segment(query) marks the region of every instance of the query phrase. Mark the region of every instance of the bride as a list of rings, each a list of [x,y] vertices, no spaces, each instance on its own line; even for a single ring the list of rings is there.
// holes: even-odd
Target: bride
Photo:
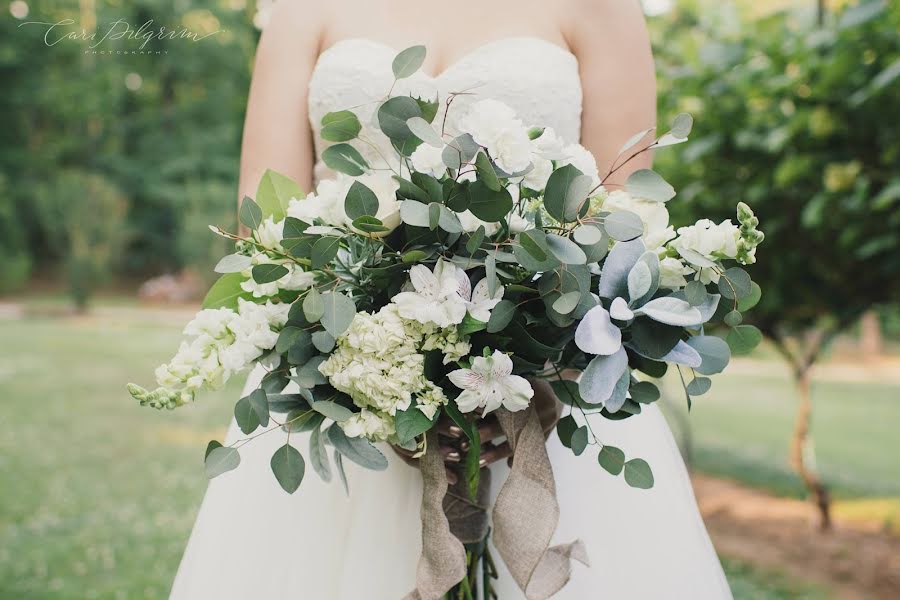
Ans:
[[[420,73],[399,82],[393,91],[431,98],[459,91],[458,103],[493,97],[513,107],[523,121],[551,126],[567,143],[582,142],[594,155],[603,174],[626,139],[655,123],[655,80],[649,43],[638,0],[512,0],[435,2],[419,0],[279,0],[260,42],[245,123],[239,196],[251,195],[264,170],[271,168],[297,180],[307,189],[330,174],[318,158],[323,148],[317,132],[325,113],[353,107],[364,124],[392,85],[391,62],[398,49],[425,43],[429,55]],[[269,472],[269,457],[284,441],[282,431],[273,431],[242,448],[242,466],[210,483],[171,592],[173,600],[239,599],[398,600],[414,588],[416,567],[421,548],[419,513],[422,483],[417,470],[389,451],[390,468],[384,473],[347,466],[350,492],[308,476],[296,494],[286,495]],[[596,418],[592,425],[611,443],[652,463],[657,483],[651,490],[635,489],[608,475],[586,455],[576,459],[551,432],[547,443],[556,478],[561,514],[555,541],[584,540],[592,567],[575,566],[571,580],[555,599],[730,599],[730,591],[697,509],[689,478],[667,425],[654,404],[640,414],[618,423]],[[486,442],[484,453],[495,481],[502,482],[507,470],[505,445]],[[499,561],[500,578],[495,587],[502,600],[525,598]],[[556,402],[546,385],[536,387],[548,430],[552,427]],[[371,164],[378,165],[379,149],[359,147]],[[628,163],[631,170],[648,166],[649,156]],[[261,373],[253,373],[246,389],[256,388]],[[228,443],[242,436],[232,423]],[[621,183],[630,172],[622,169],[613,178]]]

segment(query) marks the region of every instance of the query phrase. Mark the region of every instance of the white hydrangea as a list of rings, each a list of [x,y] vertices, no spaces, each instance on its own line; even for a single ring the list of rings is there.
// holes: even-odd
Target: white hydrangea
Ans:
[[[338,423],[348,437],[364,437],[374,442],[384,442],[389,440],[395,433],[394,423],[393,419],[378,412],[363,408],[360,412],[355,414],[346,420]]]
[[[319,367],[319,371],[326,376],[333,387],[349,395],[357,406],[370,409],[392,416],[410,406],[415,397],[419,406],[430,417],[446,400],[442,391],[426,378],[424,371],[424,356],[420,350],[425,335],[418,325],[400,317],[395,305],[389,304],[376,313],[357,313],[348,329],[340,338],[334,351]]]
[[[439,178],[445,174],[447,169],[442,158],[443,148],[439,148],[423,142],[410,156],[410,160],[415,171],[433,176]]]
[[[375,216],[391,231],[400,225],[399,203],[395,195],[399,185],[387,171],[372,171],[358,177],[353,177],[339,173],[335,178],[322,180],[318,185],[315,192],[302,199],[291,199],[287,209],[287,215],[310,223],[317,219],[321,220],[324,224],[339,227],[350,227],[352,220],[347,215],[344,209],[345,198],[352,184],[357,181],[367,186],[378,198],[379,206]]]
[[[220,389],[232,375],[245,369],[266,352],[274,347],[281,329],[286,323],[290,305],[268,302],[260,304],[238,299],[238,311],[223,308],[201,310],[183,330],[188,339],[183,341],[174,357],[167,363],[159,366],[155,372],[158,388],[152,392],[135,385],[129,385],[130,393],[143,403],[160,408],[170,408],[193,401],[195,393],[203,389]]]
[[[458,127],[461,132],[469,133],[478,144],[486,148],[491,157],[500,169],[509,174],[520,172],[529,167],[531,160],[532,148],[526,127],[516,116],[514,110],[505,104],[494,99],[485,99],[471,104],[466,112],[458,121]]]

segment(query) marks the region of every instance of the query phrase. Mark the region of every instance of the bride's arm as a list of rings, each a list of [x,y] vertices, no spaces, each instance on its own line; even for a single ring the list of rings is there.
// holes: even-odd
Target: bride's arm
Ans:
[[[245,196],[254,196],[260,178],[268,168],[295,179],[306,192],[310,189],[314,156],[311,133],[307,115],[307,86],[318,54],[322,28],[321,8],[306,0],[281,0],[275,6],[270,20],[261,37],[257,50],[244,127],[242,144],[239,189],[239,200]]]
[[[640,2],[636,0],[571,0],[567,17],[569,24],[564,32],[572,50],[579,60],[583,92],[582,143],[596,158],[601,177],[608,172],[621,147],[631,136],[656,125],[656,78],[649,37]],[[630,173],[639,168],[648,168],[653,159],[647,151],[615,172],[605,183],[622,184]],[[651,140],[652,133],[645,136],[645,143]]]

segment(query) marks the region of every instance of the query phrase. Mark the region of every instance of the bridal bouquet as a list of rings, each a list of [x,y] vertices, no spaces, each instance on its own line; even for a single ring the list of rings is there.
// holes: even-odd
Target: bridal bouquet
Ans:
[[[277,427],[288,431],[288,441],[270,459],[274,476],[288,494],[300,487],[307,460],[324,481],[336,472],[347,486],[342,460],[380,471],[389,465],[377,442],[389,442],[418,456],[424,478],[422,562],[414,598],[471,598],[490,595],[491,559],[486,556],[486,470],[480,469],[478,420],[495,413],[513,450],[512,469],[492,511],[493,543],[528,597],[547,597],[566,583],[570,558],[585,559],[578,543],[549,547],[558,516],[553,479],[528,379],[546,378],[566,409],[556,428],[560,439],[576,456],[593,447],[600,468],[639,489],[653,486],[652,465],[594,436],[590,417],[625,420],[661,396],[654,380],[673,367],[681,376],[688,402],[710,389],[710,376],[725,369],[732,351],[746,352],[759,341],[758,330],[741,322],[741,314],[757,302],[761,291],[740,266],[752,263],[763,235],[749,206],[737,204],[736,223],[703,221],[676,229],[670,226],[666,204],[676,193],[654,170],[635,170],[621,187],[607,184],[609,177],[642,152],[686,141],[693,120],[679,114],[669,132],[645,145],[646,130],[628,140],[610,171],[601,176],[592,156],[581,145],[564,143],[551,129],[521,122],[511,108],[495,100],[475,99],[457,111],[456,94],[441,100],[388,95],[377,109],[377,131],[367,133],[354,111],[328,113],[322,120],[323,161],[336,174],[305,196],[294,182],[270,170],[262,179],[255,199],[244,198],[238,214],[248,233],[211,230],[235,241],[236,251],[218,262],[219,279],[184,332],[187,337],[172,360],[156,370],[159,387],[151,391],[130,383],[129,392],[144,405],[170,409],[192,402],[198,390],[220,388],[233,375],[260,363],[267,371],[259,387],[236,403],[234,415],[246,438],[228,447],[211,441],[206,454],[206,474],[212,478],[240,465],[239,445]],[[436,426],[444,414],[469,437],[459,479],[449,494]],[[356,147],[373,146],[370,135],[386,135],[396,153],[374,169]],[[423,46],[401,51],[393,63],[396,79],[409,76],[423,63]],[[309,432],[306,455],[291,443],[290,433]],[[572,369],[582,372],[577,383],[561,376]]]

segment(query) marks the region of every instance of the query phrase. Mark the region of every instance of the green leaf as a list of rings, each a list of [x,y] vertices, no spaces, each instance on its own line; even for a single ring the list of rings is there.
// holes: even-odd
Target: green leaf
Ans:
[[[253,280],[261,284],[277,281],[289,273],[289,270],[283,265],[267,263],[254,266],[251,272]]]
[[[275,346],[276,352],[283,354],[289,351],[298,341],[302,341],[303,336],[309,334],[301,328],[292,325],[284,327],[280,333]]]
[[[413,117],[407,120],[407,125],[412,133],[418,138],[429,145],[439,148],[443,148],[445,144],[440,136],[428,121],[421,117]]]
[[[205,453],[205,460],[211,452],[217,448],[223,447],[221,443],[216,440],[211,440],[208,444]]]
[[[579,427],[574,417],[570,414],[560,419],[557,424],[556,428],[558,436],[562,444],[568,448],[572,448],[572,436]]]
[[[287,207],[292,198],[303,198],[304,194],[298,184],[286,176],[268,169],[263,175],[260,181],[255,199],[261,209],[263,219],[270,217],[276,222],[283,220],[286,216]]]
[[[324,303],[321,295],[315,287],[311,287],[307,293],[302,303],[303,314],[309,323],[314,323],[319,321],[322,317],[324,313]]]
[[[311,388],[326,383],[326,377],[317,369],[326,358],[322,356],[317,356],[307,360],[303,365],[291,379],[302,388]]]
[[[583,250],[575,243],[568,238],[553,234],[546,234],[545,240],[548,249],[556,258],[565,264],[570,265],[580,265],[586,263],[586,256]]]
[[[331,467],[324,441],[324,437],[319,427],[313,428],[310,435],[309,450],[310,461],[314,470],[323,481],[330,482],[332,477]]]
[[[331,112],[324,115],[321,121],[322,127],[319,135],[325,140],[333,142],[343,142],[351,140],[357,137],[361,129],[361,125],[357,117],[352,111],[346,111]]]
[[[553,302],[552,309],[561,314],[566,315],[575,310],[581,299],[582,293],[578,291],[573,291],[561,295]]]
[[[345,491],[345,494],[349,495],[349,486],[345,470],[343,464],[342,455],[335,449],[333,452],[333,456],[336,468]]]
[[[428,123],[432,123],[436,117],[439,105],[437,95],[435,95],[435,100],[428,100],[418,97],[414,97],[415,100],[422,114],[422,118]]]
[[[503,330],[512,320],[516,311],[516,305],[512,302],[508,300],[501,300],[491,311],[490,317],[486,327],[487,333],[497,333]]]
[[[625,455],[623,451],[616,447],[608,445],[604,445],[601,449],[598,455],[598,462],[602,468],[611,474],[617,476],[622,472],[625,464]]]
[[[632,212],[623,210],[614,212],[605,217],[604,222],[604,228],[611,238],[618,241],[628,241],[633,240],[642,236],[644,232],[644,224],[641,217]]]
[[[304,221],[289,216],[285,218],[283,228],[283,239],[292,239],[301,237],[310,225]]]
[[[474,445],[480,445],[480,435],[476,425],[468,421],[465,417],[459,410],[455,402],[452,401],[444,406],[445,412],[451,419],[466,435],[469,440]]]
[[[586,199],[587,188],[583,190],[584,184],[580,179],[584,174],[573,165],[566,165],[553,171],[548,180],[544,194],[544,206],[548,213],[557,220],[563,223],[573,221],[577,218],[579,206],[574,200],[575,197],[580,196],[584,191]]]
[[[481,245],[485,237],[485,227],[482,225],[479,226],[466,242],[466,249],[469,254],[474,254]]]
[[[239,273],[252,267],[252,262],[251,257],[241,254],[234,253],[226,256],[219,260],[214,269],[216,273],[224,274],[231,273]]]
[[[636,302],[650,290],[652,283],[652,275],[649,267],[645,261],[638,261],[630,271],[627,278],[627,283],[629,298],[632,302]]]
[[[757,305],[762,295],[760,286],[753,281],[751,284],[751,290],[749,294],[738,301],[738,310],[742,312],[747,312]]]
[[[504,187],[499,191],[494,191],[488,188],[484,181],[478,180],[468,186],[470,199],[469,209],[475,216],[483,221],[491,223],[503,220],[509,213],[513,206],[513,201],[509,192]]]
[[[347,437],[339,425],[332,425],[328,430],[328,437],[335,449],[352,461],[365,468],[380,471],[387,469],[388,461],[379,450],[364,438],[353,438]]]
[[[658,400],[661,395],[658,387],[650,381],[643,381],[632,384],[629,390],[632,399],[636,402],[643,404],[649,404]]]
[[[759,329],[752,325],[740,325],[731,329],[726,337],[726,341],[733,354],[746,354],[753,350],[762,340],[762,334]]]
[[[350,187],[345,198],[344,204],[345,214],[352,220],[365,216],[374,216],[378,213],[379,201],[375,193],[365,185],[358,181],[354,181]]]
[[[391,140],[397,142],[402,142],[411,138],[418,144],[420,140],[413,135],[407,124],[408,120],[414,117],[421,117],[421,111],[416,101],[407,96],[398,96],[387,100],[378,108],[377,115],[379,125],[383,133]]]
[[[719,291],[724,298],[731,300],[737,299],[738,300],[749,296],[752,292],[752,282],[750,276],[742,269],[738,267],[734,267],[727,270],[721,275],[718,283]]]
[[[340,143],[327,147],[322,154],[322,159],[326,166],[335,171],[352,176],[358,176],[362,175],[370,168],[367,162],[357,150],[352,146],[346,143]]]
[[[415,201],[405,201],[400,204],[400,215],[402,222],[415,227],[429,227],[430,223],[429,205]]]
[[[420,69],[426,57],[426,47],[422,45],[416,45],[405,49],[397,54],[393,60],[392,65],[392,70],[395,78],[400,79],[405,78],[410,76]]]
[[[689,281],[684,289],[685,298],[690,305],[696,307],[701,305],[707,300],[707,293],[706,286],[701,282],[697,280]]]
[[[208,479],[212,479],[219,475],[232,470],[238,467],[241,459],[239,453],[235,448],[219,446],[209,451],[205,459],[205,472]]]
[[[645,460],[637,458],[627,461],[624,465],[624,477],[629,486],[641,489],[647,489],[652,488],[654,484],[654,480],[651,468]]]
[[[580,426],[572,434],[570,442],[572,451],[576,456],[580,456],[584,451],[588,444],[588,430],[586,426]]]
[[[313,245],[311,255],[311,267],[314,269],[320,269],[331,263],[336,257],[340,247],[340,238],[332,236],[321,236]]]
[[[544,261],[548,258],[546,250],[546,235],[536,230],[530,230],[524,232],[519,236],[518,240],[524,250],[537,261]]]
[[[256,430],[260,424],[259,418],[256,412],[250,402],[249,396],[245,396],[236,403],[234,410],[235,419],[241,430],[244,434],[249,434]]]
[[[262,210],[256,202],[249,197],[244,197],[239,210],[239,219],[241,223],[250,229],[255,231],[260,225],[263,219],[262,214]]]
[[[486,323],[483,322],[476,319],[467,313],[460,324],[457,327],[457,331],[460,336],[466,336],[486,329]]]
[[[431,428],[437,420],[438,414],[435,414],[435,419],[430,419],[419,409],[415,403],[411,403],[406,410],[397,412],[395,418],[395,423],[396,433],[398,440],[401,445],[408,443]]]
[[[356,313],[356,307],[353,301],[343,294],[336,292],[327,292],[321,295],[324,305],[323,315],[321,321],[327,332],[337,339],[348,328]]]
[[[247,398],[253,411],[256,415],[259,424],[264,427],[268,425],[270,416],[266,390],[259,388],[250,393]]]
[[[691,114],[687,113],[679,113],[673,121],[670,133],[677,138],[687,138],[692,130],[693,122],[693,118]]]
[[[483,152],[479,152],[476,156],[475,163],[476,168],[479,178],[489,190],[496,192],[501,191],[502,185],[487,155]]]
[[[699,396],[705,394],[711,387],[712,383],[711,379],[704,377],[695,377],[686,387],[687,393],[691,396]]]
[[[573,230],[573,239],[579,244],[583,246],[592,246],[601,242],[603,238],[603,231],[599,228],[593,225],[587,224],[589,225],[580,225]]]
[[[743,316],[739,310],[733,310],[724,315],[723,322],[730,327],[735,327],[741,324],[743,320]]]
[[[724,371],[730,360],[730,354],[729,345],[719,337],[707,335],[699,335],[688,338],[686,343],[695,350],[701,356],[702,364],[694,369],[702,375],[711,375]]]
[[[449,142],[442,152],[442,160],[447,167],[453,169],[459,169],[462,165],[470,162],[480,150],[480,146],[475,142],[469,133],[458,136]]]
[[[227,308],[236,311],[238,307],[238,298],[248,299],[253,298],[251,294],[242,289],[241,285],[246,279],[241,273],[230,273],[221,276],[213,285],[207,293],[202,303],[202,309]]]
[[[274,452],[270,462],[271,469],[280,485],[287,493],[292,494],[297,490],[301,483],[305,472],[305,462],[301,454],[292,445],[286,444]]]
[[[325,331],[317,331],[312,334],[311,339],[313,344],[316,349],[323,353],[328,353],[332,351],[335,346],[336,339],[332,335]]]
[[[647,200],[659,202],[666,202],[675,196],[675,189],[657,173],[650,169],[639,169],[631,174],[627,179],[625,185],[626,191],[634,197]]]
[[[311,404],[311,408],[317,412],[328,418],[338,422],[346,421],[348,419],[353,416],[354,413],[346,407],[333,401],[324,400],[322,401],[315,401]]]

